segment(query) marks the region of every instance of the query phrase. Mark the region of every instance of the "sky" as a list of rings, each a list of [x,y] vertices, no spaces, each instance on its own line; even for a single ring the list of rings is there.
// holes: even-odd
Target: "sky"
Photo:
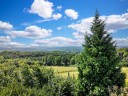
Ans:
[[[0,48],[37,48],[41,47],[68,46],[81,46],[82,43],[83,45],[84,39],[84,35],[87,31],[87,33],[91,34],[90,27],[96,10],[98,10],[100,14],[101,19],[106,21],[106,25],[105,29],[109,33],[110,33],[117,45],[118,46],[127,46],[128,48],[128,0],[0,0]]]

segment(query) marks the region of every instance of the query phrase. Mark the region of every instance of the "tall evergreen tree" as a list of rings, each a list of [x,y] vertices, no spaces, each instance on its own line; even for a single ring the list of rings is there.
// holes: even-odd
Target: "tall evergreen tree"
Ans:
[[[85,44],[83,44],[84,49],[81,53],[79,57],[79,62],[78,69],[79,73],[78,78],[78,96],[109,96],[109,90],[114,87],[112,86],[116,86],[119,88],[124,86],[125,82],[125,74],[123,73],[121,73],[121,66],[119,66],[119,63],[120,61],[117,55],[115,42],[113,42],[112,38],[108,32],[106,31],[105,30],[105,22],[100,19],[99,17],[99,13],[97,10],[96,13],[90,29],[92,33],[92,34],[85,35]]]

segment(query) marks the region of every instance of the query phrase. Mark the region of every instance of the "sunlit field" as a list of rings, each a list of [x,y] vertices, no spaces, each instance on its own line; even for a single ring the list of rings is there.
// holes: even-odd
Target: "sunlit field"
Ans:
[[[52,68],[54,70],[55,74],[63,77],[67,77],[69,74],[69,76],[77,78],[78,74],[77,67],[68,67],[56,66],[52,66],[47,68]],[[126,81],[128,84],[128,68],[127,67],[123,67],[122,70],[122,72],[126,73]]]
[[[61,75],[59,76],[65,77],[69,76],[77,78],[78,74],[77,67],[68,67],[56,66],[52,66],[47,68],[52,68],[54,71],[56,75]]]
[[[122,73],[123,71],[126,75],[126,80],[125,80],[127,83],[128,86],[128,68],[127,67],[123,67],[122,69]]]

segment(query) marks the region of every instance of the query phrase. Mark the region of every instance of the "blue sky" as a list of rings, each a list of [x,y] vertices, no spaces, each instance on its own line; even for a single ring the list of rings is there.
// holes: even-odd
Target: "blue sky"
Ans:
[[[0,44],[1,48],[31,48],[35,47],[52,46],[81,46],[81,44],[85,41],[83,40],[85,32],[90,33],[90,28],[96,8],[100,13],[101,17],[99,17],[103,20],[106,20],[106,30],[111,34],[113,38],[116,42],[118,46],[128,46],[128,0],[75,0],[0,0]]]

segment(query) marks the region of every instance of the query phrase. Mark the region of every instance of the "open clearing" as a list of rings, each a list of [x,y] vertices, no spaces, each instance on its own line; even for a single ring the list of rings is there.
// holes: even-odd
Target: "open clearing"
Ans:
[[[67,66],[69,67],[57,66],[52,66],[47,68],[52,68],[57,76],[58,75],[59,75],[63,77],[67,77],[69,74],[72,78],[73,77],[77,78],[78,74],[77,67],[73,67]]]
[[[77,78],[78,74],[77,67],[73,67],[67,66],[69,67],[57,66],[52,66],[47,68],[52,68],[57,76],[58,75],[59,75],[63,77],[67,77],[69,74],[72,78],[73,77]],[[128,67],[123,67],[122,70],[122,72],[126,73],[126,82],[128,82]]]

